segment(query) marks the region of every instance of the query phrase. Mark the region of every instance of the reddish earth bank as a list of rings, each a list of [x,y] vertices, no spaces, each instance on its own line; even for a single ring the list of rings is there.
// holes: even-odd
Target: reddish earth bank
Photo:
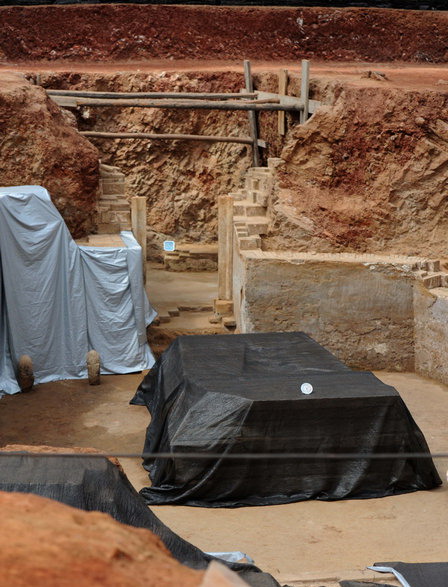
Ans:
[[[0,60],[16,62],[26,60],[146,60],[156,58],[238,60],[245,58],[268,60],[307,58],[346,61],[397,61],[443,62],[448,60],[448,12],[394,10],[367,8],[329,8],[229,7],[142,5],[84,5],[77,6],[4,7],[0,9]]]
[[[0,186],[36,184],[47,188],[51,195],[54,203],[63,216],[72,234],[77,237],[90,232],[94,225],[94,211],[98,181],[98,153],[95,147],[77,132],[76,122],[73,116],[62,110],[48,97],[43,89],[32,85],[20,74],[2,74],[0,86]]]
[[[445,236],[448,230],[448,94],[444,83],[438,91],[404,91],[388,86],[388,82],[380,82],[378,87],[356,87],[335,82],[320,90],[327,105],[319,109],[306,125],[296,125],[290,131],[281,154],[286,163],[279,169],[277,187],[271,206],[273,223],[264,247],[325,251],[340,250],[432,255],[446,257]]]
[[[200,584],[203,573],[183,566],[174,559],[159,539],[149,531],[120,524],[107,515],[97,512],[85,512],[51,500],[30,494],[0,492],[0,505],[2,513],[0,521],[0,563],[2,584],[11,587],[26,587],[31,586],[62,587],[66,586],[89,587],[96,585],[106,587],[172,587],[176,586],[192,587]]]

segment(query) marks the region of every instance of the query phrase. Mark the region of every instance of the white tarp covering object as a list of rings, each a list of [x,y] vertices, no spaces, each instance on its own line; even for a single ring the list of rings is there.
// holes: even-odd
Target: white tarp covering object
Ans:
[[[22,355],[29,355],[33,362],[36,383],[87,377],[86,353],[93,348],[101,355],[101,373],[126,373],[150,368],[155,361],[147,344],[145,330],[157,314],[149,305],[143,283],[141,265],[141,249],[131,232],[122,232],[123,247],[102,247],[78,246],[73,240],[60,214],[52,203],[47,190],[38,186],[0,187],[0,391],[14,393],[20,390],[15,377],[17,360]]]

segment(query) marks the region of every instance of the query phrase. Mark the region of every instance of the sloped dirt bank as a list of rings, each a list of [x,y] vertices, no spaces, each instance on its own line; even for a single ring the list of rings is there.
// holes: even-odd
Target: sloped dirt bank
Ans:
[[[84,61],[144,60],[157,58],[239,60],[246,58],[270,60],[307,58],[344,61],[397,61],[443,62],[448,60],[448,12],[413,11],[365,8],[309,8],[137,5],[84,5],[68,6],[5,7],[0,9],[0,60],[15,62],[25,60],[80,60]]]
[[[12,587],[21,587],[27,585],[45,585],[49,587],[75,584],[81,587],[94,585],[163,587],[182,585],[192,587],[200,584],[203,573],[188,568],[175,561],[158,537],[148,530],[128,526],[118,523],[109,516],[98,512],[85,512],[37,495],[0,492],[0,503],[2,508],[0,561],[2,581]]]
[[[9,73],[1,75],[0,90],[0,186],[23,185],[41,185],[49,191],[56,206],[64,218],[73,236],[78,237],[92,231],[94,224],[94,213],[98,183],[98,153],[95,147],[77,132],[75,119],[68,112],[60,110],[47,96],[43,89],[32,85],[20,74]]]
[[[273,223],[268,237],[264,243],[265,248],[328,251],[359,251],[446,256],[445,234],[448,228],[448,97],[445,85],[440,85],[438,90],[402,91],[381,82],[377,87],[344,86],[336,82],[320,90],[327,105],[321,108],[306,125],[292,128],[281,155],[286,164],[279,169],[277,188],[272,205]]]

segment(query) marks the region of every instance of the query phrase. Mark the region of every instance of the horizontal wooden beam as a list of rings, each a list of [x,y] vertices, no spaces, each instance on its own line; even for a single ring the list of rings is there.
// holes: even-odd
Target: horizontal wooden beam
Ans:
[[[242,144],[252,144],[252,141],[250,137],[232,137],[202,135],[178,134],[161,134],[143,133],[135,132],[131,133],[123,132],[109,132],[87,131],[81,131],[80,134],[86,137],[105,139],[135,139],[158,140],[187,140],[213,142],[237,143]]]
[[[259,102],[255,101],[247,102],[243,102],[196,100],[132,99],[105,99],[62,97],[52,96],[51,98],[57,103],[64,107],[76,107],[80,106],[101,107],[130,107],[153,108],[180,109],[198,109],[240,111],[301,111],[303,107],[300,103],[291,104],[267,103],[264,98]]]
[[[108,92],[92,91],[70,90],[63,90],[47,89],[47,94],[51,96],[83,97],[88,98],[117,99],[140,99],[144,98],[151,99],[175,99],[179,98],[184,99],[217,99],[221,100],[232,99],[257,98],[256,92],[246,93],[204,93],[182,92]]]

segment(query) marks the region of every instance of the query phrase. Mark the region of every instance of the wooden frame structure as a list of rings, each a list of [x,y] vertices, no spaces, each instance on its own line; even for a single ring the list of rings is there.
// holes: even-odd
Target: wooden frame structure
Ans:
[[[307,121],[309,113],[313,113],[320,103],[309,99],[309,61],[302,59],[301,97],[286,96],[288,74],[286,70],[281,70],[279,74],[279,94],[253,90],[250,61],[244,60],[244,69],[245,89],[238,93],[147,92],[105,92],[47,89],[47,95],[62,107],[75,108],[83,106],[96,107],[128,107],[182,109],[198,109],[236,111],[248,111],[250,136],[220,136],[206,135],[111,132],[84,131],[80,133],[87,137],[103,139],[184,140],[246,144],[252,146],[252,162],[255,167],[260,166],[259,148],[266,148],[266,142],[258,138],[257,112],[268,111],[278,112],[278,131],[281,136],[286,133],[285,112],[299,112],[301,124]]]

